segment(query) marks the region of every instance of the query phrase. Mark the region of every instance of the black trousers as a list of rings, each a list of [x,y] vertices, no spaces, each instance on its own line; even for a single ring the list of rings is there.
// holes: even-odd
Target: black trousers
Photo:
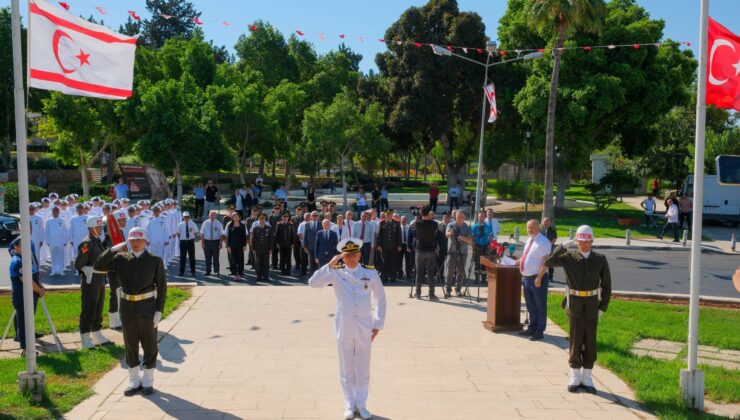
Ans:
[[[598,322],[598,317],[590,319],[584,316],[575,317],[569,316],[570,333],[569,334],[569,364],[571,368],[578,369],[582,367],[586,369],[592,369],[594,365],[597,355],[596,344],[596,338]]]
[[[233,262],[230,268],[230,273],[233,275],[243,275],[244,271],[244,252],[242,247],[230,247],[230,252],[229,254]]]
[[[450,197],[450,209],[459,209],[459,197]]]
[[[120,286],[117,276],[110,276],[106,278],[108,279],[110,293],[109,298],[109,313],[118,313],[118,301],[117,290]]]
[[[195,274],[195,246],[194,239],[190,239],[184,240],[182,238],[179,242],[180,257],[179,272],[180,276],[184,274],[186,258],[189,258],[190,268],[191,274]]]
[[[302,251],[302,247],[300,241],[293,243],[292,249],[293,253],[293,257],[295,261],[295,265],[297,269],[301,270],[302,273],[305,273],[307,270],[306,265],[306,261],[303,260],[304,256]]]
[[[381,253],[382,257],[383,267],[381,272],[385,274],[386,280],[396,281],[398,277],[398,273],[400,270],[400,262],[399,258],[400,254],[395,247],[391,251],[384,248]]]
[[[308,261],[309,271],[312,273],[318,269],[318,265],[315,261],[315,250],[309,247],[308,250]]]
[[[93,275],[93,280],[90,285],[83,279],[81,282],[81,299],[82,305],[80,317],[80,332],[83,334],[98,331],[102,328],[102,314],[104,305],[105,289],[105,280],[98,275]]]
[[[402,276],[405,270],[405,276],[411,278],[413,272],[415,268],[414,258],[415,256],[413,252],[409,252],[408,245],[402,245],[402,249],[399,255],[399,261],[398,266],[399,276]]]
[[[361,253],[361,263],[367,265],[371,264],[370,263],[370,258],[373,251],[371,244],[372,243],[366,242],[364,242],[362,246],[360,251]]]
[[[437,256],[437,275],[443,285],[445,282],[445,265],[447,254],[446,250],[440,249],[439,253]]]
[[[279,261],[279,257],[280,253],[278,252],[277,245],[274,245],[272,250],[271,259],[271,264],[273,269],[277,269],[278,267]]]
[[[270,256],[268,251],[264,251],[260,252],[258,250],[255,254],[255,263],[256,281],[265,281],[269,280],[269,260]]]
[[[291,257],[292,249],[290,245],[281,246],[279,250],[279,263],[280,269],[283,274],[290,274],[291,266]]]
[[[219,256],[219,248],[220,240],[204,240],[204,249],[206,270],[206,274],[210,274],[212,266],[214,272],[218,273],[220,269]]]
[[[157,332],[153,325],[153,319],[145,318],[122,319],[122,333],[124,341],[125,353],[126,362],[129,368],[137,367],[140,365],[139,352],[139,346],[141,346],[143,353],[143,365],[145,369],[152,369],[156,367],[156,361],[158,353]]]
[[[688,211],[690,212],[679,212],[679,229],[683,229],[684,224],[684,220],[686,221],[687,229],[691,230],[692,216],[693,211]]]
[[[429,201],[431,209],[436,213],[437,211],[438,199],[436,198],[430,198]]]
[[[437,270],[437,257],[435,252],[425,252],[417,251],[415,255],[416,271],[416,289],[417,293],[421,294],[422,285],[425,276],[428,276],[429,295],[434,295]]]
[[[381,211],[385,211],[385,210],[389,209],[389,203],[388,199],[384,198],[381,198]]]

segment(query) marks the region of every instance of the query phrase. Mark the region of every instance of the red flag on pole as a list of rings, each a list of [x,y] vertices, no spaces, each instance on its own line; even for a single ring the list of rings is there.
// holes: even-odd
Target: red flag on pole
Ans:
[[[706,96],[706,103],[715,105],[720,108],[726,108],[740,111],[740,37],[715,21],[710,17],[708,21],[708,48]]]
[[[488,123],[492,123],[496,120],[497,116],[496,96],[495,92],[495,88],[493,83],[489,83],[485,88],[485,92],[487,97],[490,104],[490,113]]]
[[[29,32],[30,40],[30,86],[35,88],[60,91],[65,94],[113,99],[124,99],[132,96],[133,68],[137,38],[122,35],[104,26],[93,24],[77,16],[54,7],[44,0],[31,0],[29,6],[31,23],[34,30]]]

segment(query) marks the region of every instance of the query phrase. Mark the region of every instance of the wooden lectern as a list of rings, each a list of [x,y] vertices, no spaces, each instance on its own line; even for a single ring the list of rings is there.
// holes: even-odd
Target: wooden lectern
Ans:
[[[480,262],[486,268],[488,283],[487,321],[483,321],[484,328],[494,332],[518,331],[522,329],[520,317],[521,307],[521,274],[518,266],[502,266],[481,255]]]

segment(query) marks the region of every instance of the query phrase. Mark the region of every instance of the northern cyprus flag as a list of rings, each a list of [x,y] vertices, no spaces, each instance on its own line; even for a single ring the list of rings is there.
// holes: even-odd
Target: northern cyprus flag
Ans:
[[[120,34],[104,26],[93,24],[43,0],[30,0],[29,6],[30,18],[29,32],[30,40],[30,86],[35,88],[59,91],[66,94],[111,99],[125,99],[132,96],[135,50],[138,37],[131,37]]]

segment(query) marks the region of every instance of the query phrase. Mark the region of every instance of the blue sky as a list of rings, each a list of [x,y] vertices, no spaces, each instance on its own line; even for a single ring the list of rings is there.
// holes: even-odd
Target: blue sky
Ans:
[[[324,53],[337,47],[340,43],[339,34],[346,34],[345,44],[363,55],[361,70],[375,69],[374,56],[385,48],[377,39],[382,38],[385,31],[408,7],[425,5],[426,0],[377,0],[371,1],[341,0],[262,0],[194,0],[195,7],[202,12],[201,18],[207,38],[213,39],[216,44],[224,45],[231,49],[240,34],[248,31],[247,25],[257,19],[268,21],[286,34],[295,30],[300,30],[306,33],[305,39],[313,43],[319,53]],[[665,37],[680,41],[690,41],[693,49],[698,42],[698,30],[699,0],[638,0],[639,4],[646,8],[652,17],[662,19],[666,22]],[[94,7],[101,6],[108,12],[103,18],[106,24],[116,29],[128,17],[127,10],[134,10],[141,17],[148,17],[143,0],[67,0],[73,13],[86,16],[91,14],[101,17]],[[498,22],[506,8],[506,0],[458,0],[460,9],[476,12],[482,16],[488,37],[495,40]],[[740,34],[740,0],[710,0],[710,15],[735,33]],[[8,6],[11,0],[0,0],[0,7]],[[22,15],[26,15],[27,9],[22,5]],[[229,27],[223,25],[224,20],[233,25]],[[320,40],[319,33],[324,33],[325,40]],[[364,43],[359,40],[360,36],[365,38]],[[635,40],[624,40],[631,44]]]

